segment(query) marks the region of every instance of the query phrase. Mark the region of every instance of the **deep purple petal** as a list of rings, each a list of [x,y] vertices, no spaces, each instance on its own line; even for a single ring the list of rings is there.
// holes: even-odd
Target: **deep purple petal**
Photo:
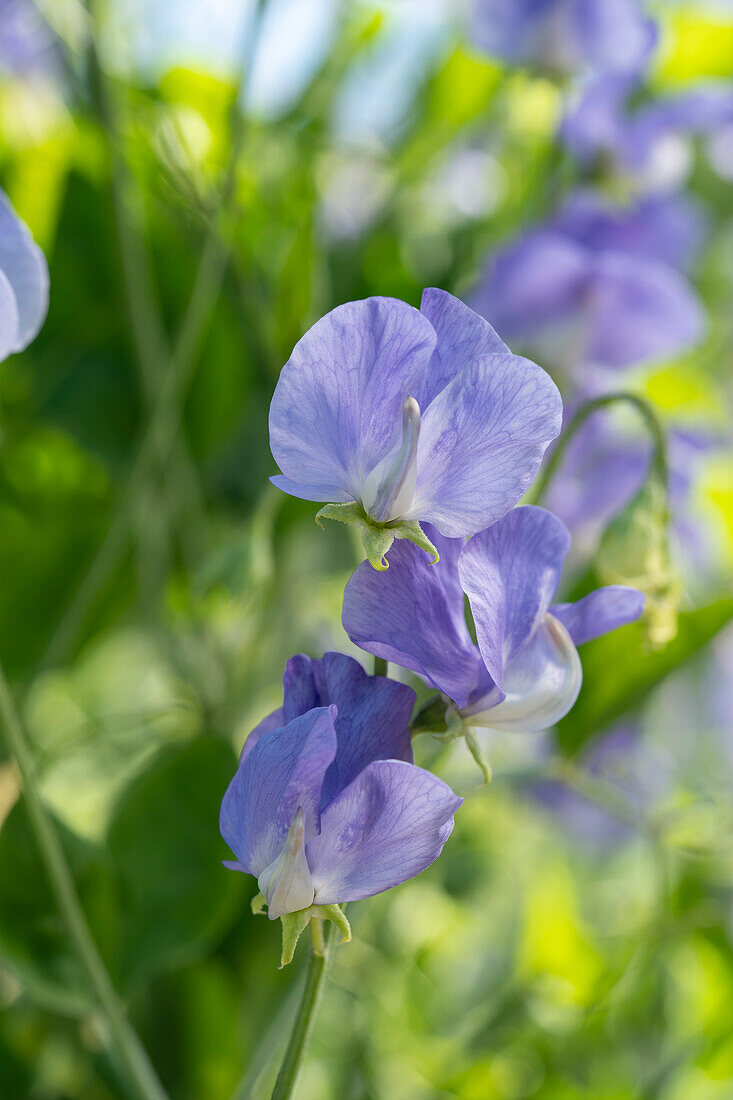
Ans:
[[[483,667],[466,625],[463,612],[463,595],[457,582],[456,557],[462,546],[461,540],[445,540],[438,536],[435,543],[441,556],[438,564],[431,566],[429,556],[411,543],[399,540],[388,554],[389,570],[379,574],[366,562],[359,566],[347,584],[344,596],[342,619],[344,627],[353,642],[367,651],[419,674],[438,690],[444,692],[460,706],[466,705],[470,695],[483,673]]]
[[[645,601],[644,594],[638,590],[628,586],[612,585],[595,590],[577,602],[554,605],[550,612],[565,625],[576,645],[580,645],[626,624],[637,620],[643,612]]]
[[[366,898],[395,886],[420,873],[438,857],[453,827],[453,815],[462,802],[443,781],[425,770],[401,761],[381,761],[370,764],[322,813],[320,834],[307,843],[307,857],[315,889],[315,904],[341,903]]]
[[[18,318],[18,327],[13,351],[19,351],[26,347],[38,332],[47,313],[49,280],[47,263],[41,249],[36,245],[26,227],[18,218],[5,195],[0,190],[0,269],[10,283],[17,302]]]
[[[320,797],[324,776],[336,753],[335,708],[317,708],[276,730],[262,736],[240,765],[224,796],[221,807],[220,828],[224,839],[248,872],[257,876],[279,856],[298,808],[305,813],[305,837],[307,841],[318,830],[320,819]]]
[[[443,535],[455,537],[473,534],[501,518],[518,501],[533,481],[549,442],[559,434],[562,421],[562,400],[552,378],[533,362],[510,355],[492,355],[471,361],[432,402],[424,414],[418,452],[418,475],[415,497],[409,518],[429,520]]]
[[[239,761],[240,765],[246,757],[254,748],[262,736],[274,730],[282,728],[286,723],[282,706],[265,717],[250,733],[247,737],[241,751]]]
[[[464,303],[447,292],[434,288],[426,288],[423,293],[420,310],[431,323],[437,334],[437,345],[430,364],[428,383],[422,393],[421,408],[425,408],[442,389],[473,359],[488,354],[509,355],[510,351],[489,323]]]
[[[338,751],[325,776],[321,797],[321,807],[325,806],[371,762],[383,759],[394,759],[412,762],[413,758],[409,725],[415,701],[415,693],[410,687],[381,676],[369,676],[355,659],[339,653],[329,652],[320,660],[313,660],[303,655],[297,655],[288,662],[284,676],[284,713],[287,721],[314,707],[335,704],[338,710],[335,725]]]
[[[288,481],[281,486],[292,493],[302,484],[305,499],[337,499],[360,498],[364,478],[401,440],[402,414],[406,397],[419,394],[437,340],[429,321],[418,311],[396,299],[376,297],[339,306],[320,320],[302,337],[282,371],[271,403],[269,423],[272,454]]]
[[[463,589],[467,594],[473,615],[478,643],[484,663],[494,681],[502,691],[505,671],[515,656],[528,642],[547,612],[558,585],[563,563],[570,547],[570,535],[563,523],[548,511],[537,507],[521,507],[513,510],[499,522],[468,541],[459,558],[459,573]]]

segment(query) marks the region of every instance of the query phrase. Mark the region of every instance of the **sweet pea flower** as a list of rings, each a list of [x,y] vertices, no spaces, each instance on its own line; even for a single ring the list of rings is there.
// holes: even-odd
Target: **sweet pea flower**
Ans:
[[[220,821],[221,834],[237,858],[224,865],[256,877],[270,919],[283,918],[283,963],[289,962],[299,934],[311,919],[333,920],[349,938],[348,925],[339,905],[378,894],[422,872],[437,858],[453,828],[453,815],[462,802],[443,781],[410,762],[409,722],[414,696],[410,689],[381,677],[368,677],[354,660],[338,654],[328,654],[321,662],[295,657],[286,670],[283,710],[270,716],[248,739],[236,774],[223,798]],[[339,704],[308,706],[325,698],[339,698]],[[272,729],[276,717],[282,724]]]
[[[661,228],[645,225],[636,211],[625,224],[620,212],[611,227],[607,218],[604,233],[589,214],[588,205],[572,201],[556,218],[507,245],[493,257],[473,297],[473,307],[492,318],[499,332],[559,367],[574,369],[596,367],[610,371],[659,360],[679,353],[698,342],[704,331],[704,312],[692,286],[680,272],[659,258]],[[687,222],[668,243],[669,255],[678,260],[690,248],[695,228]]]
[[[644,60],[656,36],[654,25],[644,14],[639,0],[474,0],[474,35],[478,45],[494,55],[515,63],[533,66],[563,75],[580,71],[635,70]]]
[[[589,83],[566,114],[561,127],[561,135],[565,143],[577,158],[586,163],[603,156],[630,188],[638,193],[662,193],[677,190],[689,175],[693,160],[692,141],[697,137],[715,137],[717,133],[727,134],[733,124],[733,85],[729,82],[711,83],[673,94],[663,95],[634,108],[629,105],[640,84],[641,74],[606,73]]]
[[[618,585],[598,589],[575,603],[553,603],[564,560],[570,548],[570,533],[561,521],[545,509],[530,506],[516,508],[496,524],[465,542],[436,535],[441,561],[432,569],[410,545],[397,544],[390,554],[390,572],[379,579],[362,563],[346,585],[342,622],[352,641],[367,651],[417,673],[450,701],[466,728],[485,727],[504,731],[533,732],[550,727],[571,710],[581,687],[582,667],[576,646],[640,617],[645,599],[638,590]],[[477,641],[473,642],[464,616],[464,592],[471,608]]]
[[[46,315],[48,304],[48,269],[44,255],[32,239],[26,227],[18,218],[4,193],[0,190],[0,362],[12,353],[24,349],[36,335]]]
[[[339,306],[316,323],[301,339],[281,373],[270,407],[270,438],[272,453],[282,473],[271,479],[276,486],[303,499],[329,503],[318,515],[360,526],[368,559],[378,568],[386,568],[384,557],[395,537],[410,539],[435,554],[419,525],[429,521],[441,534],[453,537],[471,535],[499,519],[519,500],[534,478],[547,445],[559,433],[562,413],[561,397],[549,376],[536,364],[512,354],[490,325],[456,298],[435,288],[424,291],[420,311],[397,299],[375,297]]]

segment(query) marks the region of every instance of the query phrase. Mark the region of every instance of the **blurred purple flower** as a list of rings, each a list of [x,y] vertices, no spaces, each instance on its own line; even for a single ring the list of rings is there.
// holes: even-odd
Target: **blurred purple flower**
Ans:
[[[478,44],[490,53],[516,63],[530,65],[564,74],[588,69],[598,71],[636,69],[643,61],[657,36],[653,23],[645,17],[639,0],[474,0],[474,35]]]
[[[550,377],[535,364],[512,354],[488,323],[451,295],[435,289],[424,291],[420,312],[400,300],[376,297],[339,306],[316,323],[297,344],[277,383],[270,410],[270,447],[282,474],[271,479],[283,491],[308,500],[339,503],[358,502],[372,523],[426,520],[447,536],[470,535],[506,514],[531,484],[548,443],[559,433],[562,410],[560,395]]]
[[[704,330],[704,313],[691,284],[661,256],[680,262],[693,247],[696,227],[683,206],[677,210],[680,220],[676,221],[675,208],[648,204],[640,209],[611,215],[587,195],[573,197],[556,218],[504,247],[489,263],[482,282],[473,295],[473,305],[479,312],[491,316],[499,332],[507,339],[516,340],[549,363],[568,369],[578,367],[624,368],[674,355],[697,342]],[[664,241],[664,227],[671,222],[675,228]]]
[[[37,69],[46,69],[53,64],[54,39],[47,25],[32,0],[0,0],[0,67],[18,74],[24,74]]]
[[[32,239],[26,227],[18,218],[4,193],[0,190],[0,361],[9,355],[26,347],[36,335],[46,315],[48,304],[48,269],[44,255]]]
[[[390,552],[390,571],[379,578],[363,563],[348,582],[344,597],[343,624],[352,641],[367,651],[416,672],[451,700],[467,725],[526,732],[546,729],[570,711],[581,686],[582,670],[576,646],[638,618],[643,611],[644,595],[632,588],[613,586],[599,589],[574,604],[552,604],[571,538],[562,521],[540,507],[521,507],[467,542],[436,537],[441,561],[433,567],[409,545],[400,543]],[[464,617],[464,592],[469,600],[478,644],[473,642]]]
[[[546,505],[561,518],[574,533],[574,540],[584,554],[594,547],[607,524],[640,490],[648,474],[652,453],[651,441],[643,434],[632,434],[620,428],[606,411],[591,416],[568,445],[567,452],[548,487]],[[708,545],[706,530],[693,518],[691,494],[703,456],[724,442],[710,431],[683,429],[674,426],[668,431],[669,493],[673,524],[679,551],[692,568],[708,571],[714,547]]]
[[[662,192],[676,189],[684,182],[690,166],[689,140],[697,136],[726,132],[733,123],[733,86],[728,82],[697,87],[691,90],[655,98],[633,109],[629,103],[641,80],[633,74],[610,73],[600,76],[587,87],[563,120],[561,132],[566,144],[581,161],[589,162],[601,156],[610,158],[617,172],[636,183],[637,190]]]
[[[453,827],[453,815],[462,802],[443,781],[402,759],[377,759],[372,751],[371,728],[360,722],[350,730],[338,723],[338,706],[317,707],[258,737],[252,749],[245,754],[223,800],[220,821],[221,834],[237,858],[225,866],[254,875],[267,902],[270,920],[315,905],[339,904],[372,896],[403,882],[424,870],[438,857]],[[395,752],[404,752],[404,725],[401,719],[379,733],[384,745],[393,736]]]

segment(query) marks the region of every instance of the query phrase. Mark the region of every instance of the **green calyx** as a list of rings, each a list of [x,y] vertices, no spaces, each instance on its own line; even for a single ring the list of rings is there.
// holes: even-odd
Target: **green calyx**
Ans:
[[[328,921],[334,924],[341,934],[340,943],[351,942],[351,929],[347,918],[338,903],[329,905],[312,905],[304,909],[281,916],[282,932],[282,947],[280,969],[291,963],[301,935],[312,922],[316,922],[311,928],[314,954],[323,954],[323,942],[322,921]],[[252,912],[257,915],[266,911],[267,903],[263,895],[259,892],[251,902]]]
[[[492,770],[483,748],[474,729],[463,719],[452,703],[447,702],[443,696],[438,695],[428,701],[415,716],[411,725],[412,736],[426,732],[437,740],[447,744],[463,736],[471,754],[481,770],[486,785],[492,781]]]
[[[389,567],[386,556],[395,539],[405,539],[412,542],[431,556],[435,565],[439,561],[439,555],[437,549],[427,537],[417,521],[396,520],[385,523],[377,523],[368,516],[361,505],[356,502],[343,504],[326,504],[316,515],[316,522],[321,526],[324,519],[340,522],[360,529],[362,542],[367,559],[376,570],[383,571]]]

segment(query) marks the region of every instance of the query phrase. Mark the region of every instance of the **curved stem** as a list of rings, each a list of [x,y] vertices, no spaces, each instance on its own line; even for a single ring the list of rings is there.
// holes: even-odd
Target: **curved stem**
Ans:
[[[331,924],[324,938],[321,920],[311,920],[312,950],[308,965],[302,999],[293,1026],[288,1044],[272,1095],[271,1100],[289,1100],[294,1095],[315,1021],[316,1014],[323,992],[326,974],[334,941],[335,927]]]
[[[59,912],[65,925],[70,942],[87,977],[91,990],[108,1027],[110,1045],[137,1096],[142,1100],[166,1100],[166,1094],[137,1034],[129,1022],[87,925],[70,870],[52,821],[45,808],[38,790],[33,757],[16,709],[3,669],[0,664],[0,713],[8,747],[21,775],[24,797],[30,822]]]
[[[576,411],[563,432],[545,466],[540,472],[535,482],[533,494],[534,502],[539,504],[546,493],[549,483],[562,462],[570,442],[589,417],[595,412],[612,404],[623,403],[630,404],[640,413],[650,434],[653,445],[653,455],[650,473],[657,477],[666,491],[669,476],[666,438],[664,430],[656,413],[649,401],[638,395],[627,392],[618,392],[605,395],[589,400]]]

